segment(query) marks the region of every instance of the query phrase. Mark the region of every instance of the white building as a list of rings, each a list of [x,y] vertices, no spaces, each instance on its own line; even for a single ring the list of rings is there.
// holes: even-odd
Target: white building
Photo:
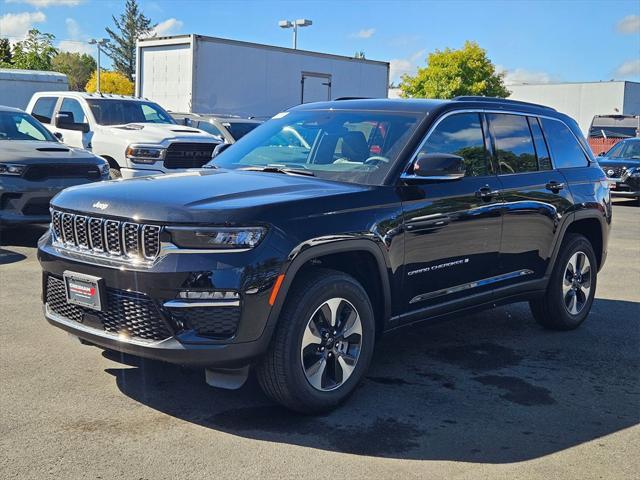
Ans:
[[[587,135],[592,120],[595,115],[640,115],[640,82],[622,81],[607,81],[602,82],[535,84],[510,85],[506,87],[512,92],[509,98],[524,101],[547,105],[574,118],[578,123],[583,133]]]
[[[35,92],[42,91],[68,91],[68,80],[66,74],[48,71],[42,71],[11,69],[0,69],[0,105],[8,106],[16,108],[25,109],[31,97]]]

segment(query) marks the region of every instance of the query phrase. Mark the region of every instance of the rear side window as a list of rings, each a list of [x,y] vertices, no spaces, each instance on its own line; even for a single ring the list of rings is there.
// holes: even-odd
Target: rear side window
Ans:
[[[62,103],[60,109],[61,112],[68,112],[72,114],[74,123],[86,123],[86,118],[83,110],[80,104],[77,100],[69,98],[65,98]]]
[[[558,168],[570,168],[588,166],[588,159],[585,154],[574,135],[565,124],[559,121],[543,118],[542,123],[546,138],[553,156],[554,165]]]
[[[478,113],[462,113],[449,116],[442,120],[432,132],[419,153],[444,153],[457,155],[463,158],[466,163],[466,176],[484,176],[492,173],[487,153],[485,147],[484,137],[480,117]]]
[[[550,156],[538,119],[534,117],[528,117],[529,124],[534,141],[536,152],[538,159],[539,170],[549,170],[553,169]]]
[[[491,131],[494,138],[495,152],[501,174],[510,174],[537,171],[538,167],[535,150],[528,122],[526,116],[505,114],[487,114]]]
[[[36,102],[33,108],[32,115],[41,122],[46,123],[51,123],[54,109],[56,104],[57,98],[53,97],[40,97]]]

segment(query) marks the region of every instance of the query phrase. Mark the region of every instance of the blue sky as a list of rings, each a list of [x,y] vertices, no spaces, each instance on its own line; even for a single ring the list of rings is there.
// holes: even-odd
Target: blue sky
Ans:
[[[156,23],[160,34],[194,33],[290,47],[292,31],[279,29],[276,22],[281,19],[309,18],[313,20],[313,26],[299,30],[299,48],[352,56],[357,51],[364,51],[368,58],[391,62],[393,79],[405,72],[413,73],[417,65],[424,65],[427,54],[437,48],[460,47],[466,39],[477,41],[497,66],[505,71],[507,82],[594,81],[614,79],[640,80],[640,0],[583,1],[521,0],[501,1],[351,0],[299,1],[141,0],[140,5],[144,13]],[[88,38],[105,35],[104,27],[112,24],[111,15],[121,13],[125,0],[0,0],[0,36],[20,39],[31,26],[55,34],[57,44],[64,50],[95,52],[85,42]]]

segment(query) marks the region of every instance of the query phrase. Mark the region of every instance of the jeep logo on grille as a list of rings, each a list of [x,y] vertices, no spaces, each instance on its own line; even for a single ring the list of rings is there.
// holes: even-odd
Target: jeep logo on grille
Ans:
[[[109,204],[100,202],[99,200],[92,205],[93,208],[97,208],[101,210],[104,210],[108,208]]]

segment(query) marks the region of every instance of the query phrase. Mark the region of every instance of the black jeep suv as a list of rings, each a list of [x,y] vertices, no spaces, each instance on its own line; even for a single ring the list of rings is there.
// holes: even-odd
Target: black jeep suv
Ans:
[[[352,392],[369,367],[376,339],[382,332],[419,321],[509,302],[529,301],[535,319],[546,327],[559,330],[575,329],[588,315],[595,294],[597,274],[605,261],[611,216],[610,194],[606,178],[572,119],[547,107],[500,99],[462,97],[452,100],[350,100],[301,105],[274,117],[215,158],[208,169],[172,175],[109,182],[67,189],[52,200],[52,226],[38,246],[43,271],[45,314],[50,323],[100,347],[179,364],[204,367],[208,384],[232,388],[242,385],[252,365],[266,394],[290,409],[315,413],[336,406]]]

